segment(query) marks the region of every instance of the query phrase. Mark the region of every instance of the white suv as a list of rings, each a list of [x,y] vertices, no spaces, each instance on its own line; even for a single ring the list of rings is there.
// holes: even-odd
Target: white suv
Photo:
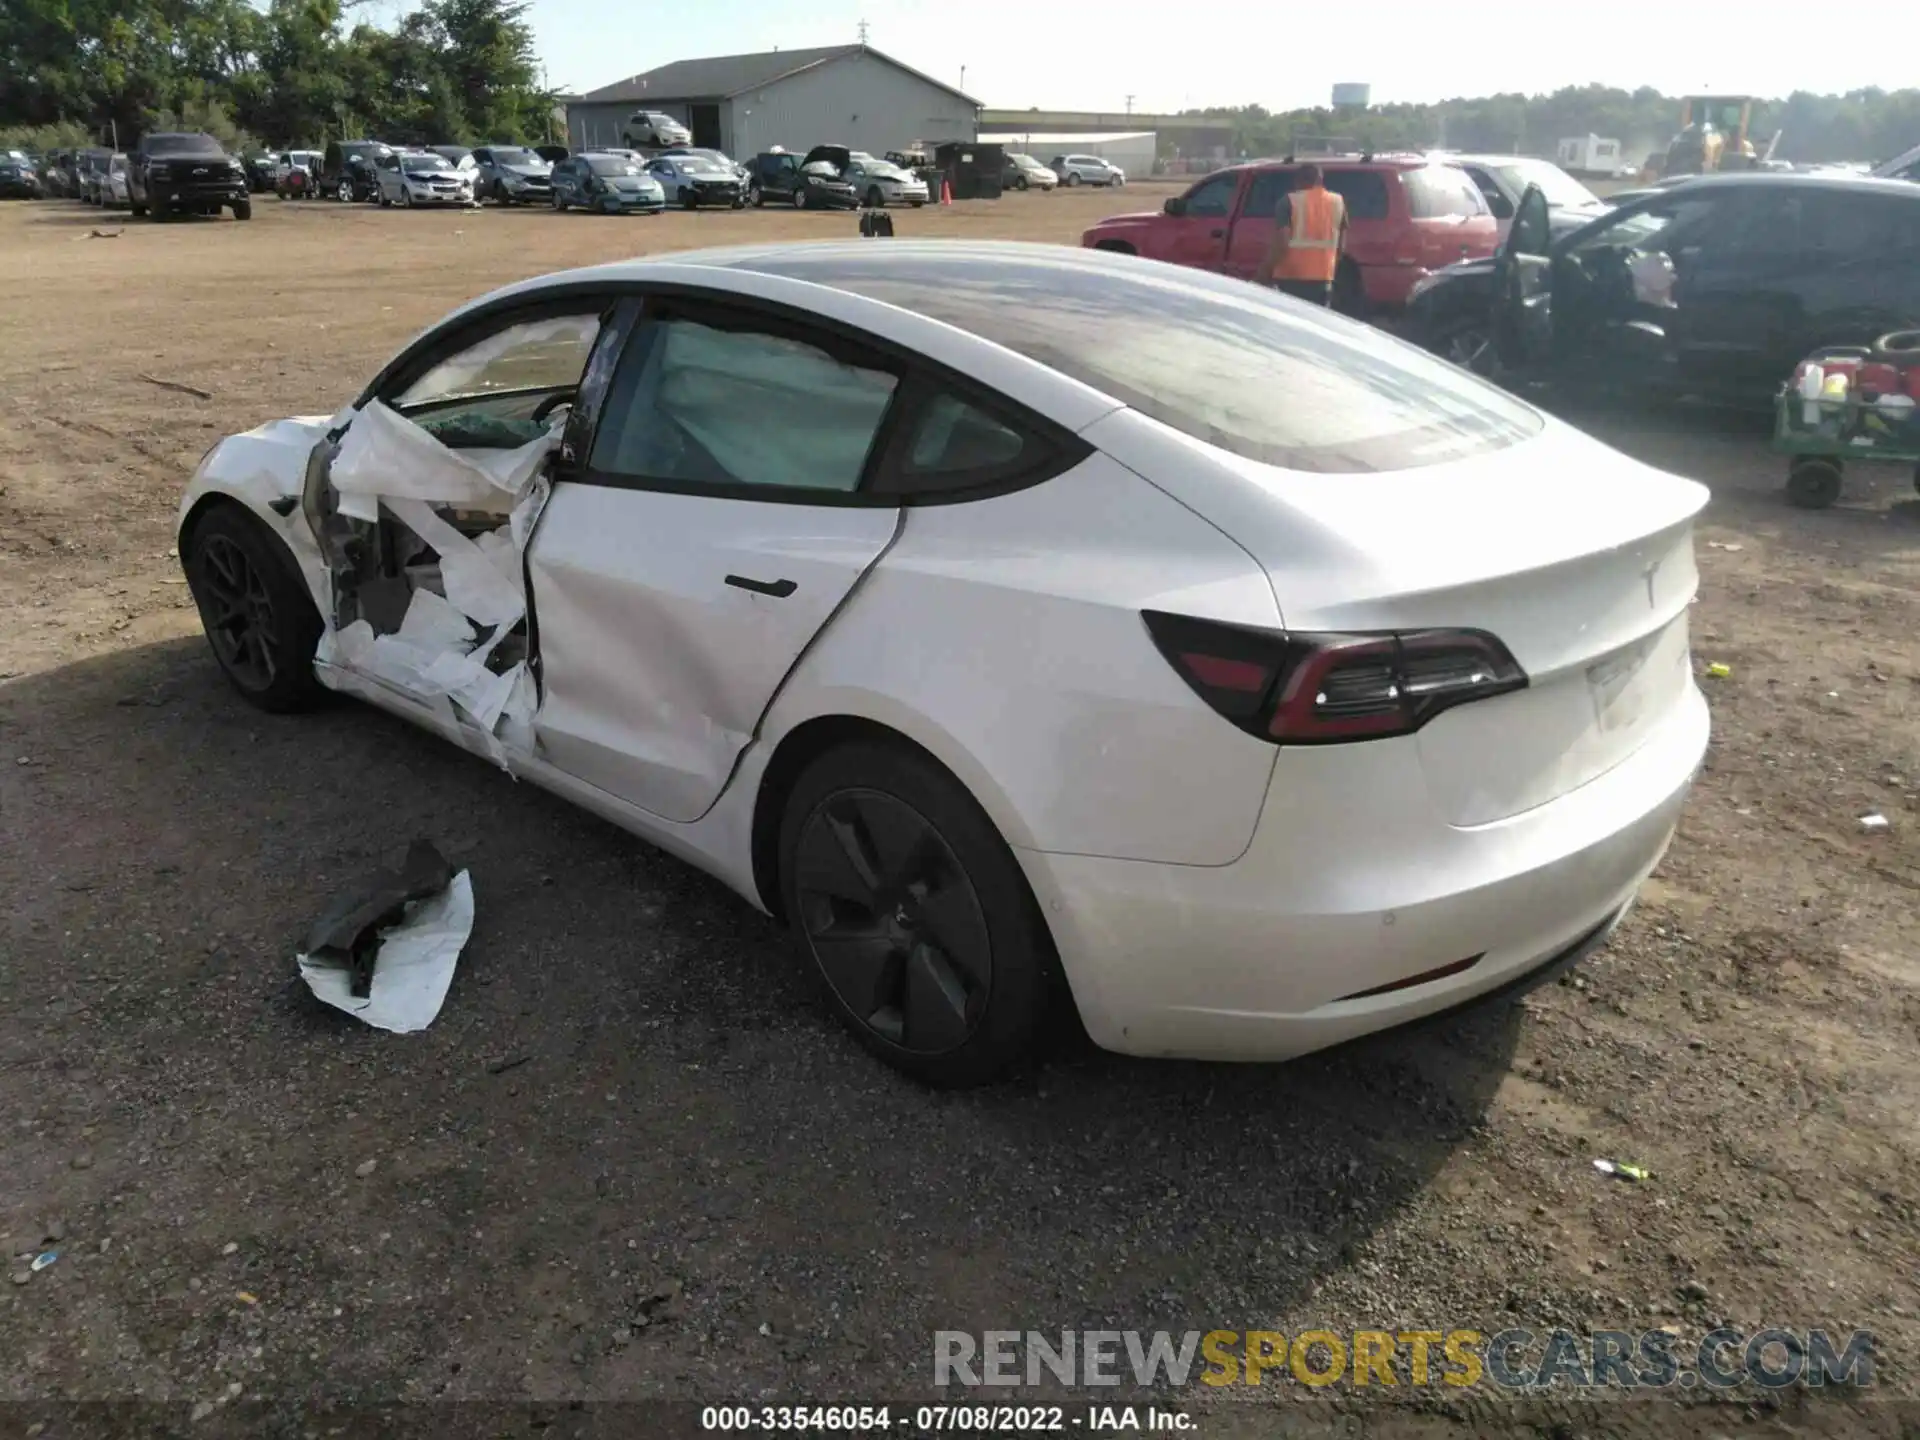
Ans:
[[[1099,157],[1087,155],[1056,156],[1048,166],[1059,178],[1059,183],[1068,186],[1087,184],[1116,187],[1123,186],[1126,179],[1124,171]]]
[[[692,143],[692,136],[687,127],[671,117],[658,112],[636,111],[629,117],[623,132],[623,140],[626,145],[656,149]]]

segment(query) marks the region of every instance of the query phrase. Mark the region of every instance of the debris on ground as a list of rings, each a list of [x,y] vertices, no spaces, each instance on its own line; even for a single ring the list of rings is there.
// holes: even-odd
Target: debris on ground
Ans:
[[[361,885],[336,897],[315,923],[297,960],[301,975],[318,998],[380,1029],[408,1034],[426,1027],[437,1015],[450,985],[455,965],[472,929],[473,899],[469,872],[452,873],[449,863],[429,840],[415,840],[400,871],[379,871]]]
[[[1860,818],[1859,823],[1862,829],[1871,831],[1889,828],[1890,823],[1884,815],[1879,813],[1871,813]]]
[[[203,400],[211,400],[215,398],[212,392],[186,383],[167,379],[143,372],[136,377],[147,383],[166,389],[191,395]]]
[[[519,1053],[491,1062],[486,1067],[489,1074],[498,1075],[511,1070],[529,1062],[533,1057],[528,1053]]]
[[[1732,672],[1730,666],[1721,662],[1712,662],[1706,668],[1706,673],[1713,678],[1729,678]]]
[[[48,1250],[35,1256],[29,1267],[32,1272],[37,1273],[48,1268],[57,1262],[60,1257],[58,1251]]]
[[[1594,1168],[1602,1173],[1621,1179],[1638,1183],[1651,1179],[1651,1172],[1640,1166],[1623,1162],[1617,1162],[1607,1159],[1594,1159]]]

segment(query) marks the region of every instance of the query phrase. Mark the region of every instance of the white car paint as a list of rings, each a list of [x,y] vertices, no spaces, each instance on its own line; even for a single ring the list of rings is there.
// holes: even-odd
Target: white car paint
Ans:
[[[1504,241],[1511,228],[1514,215],[1529,185],[1540,185],[1550,209],[1585,218],[1597,218],[1611,207],[1581,182],[1551,162],[1525,157],[1493,155],[1465,155],[1450,152],[1434,154],[1433,159],[1463,168],[1485,198],[1498,223],[1500,239]]]
[[[1686,610],[1696,584],[1690,531],[1703,487],[1648,469],[1549,419],[1531,437],[1479,458],[1366,475],[1286,471],[1197,440],[1034,358],[909,309],[764,269],[808,253],[854,261],[880,247],[840,244],[682,254],[525,281],[490,296],[538,297],[556,282],[677,285],[785,304],[919,354],[1044,416],[1093,447],[1087,458],[1046,482],[961,503],[839,508],[558,482],[526,550],[545,683],[532,746],[508,751],[503,764],[713,874],[764,909],[751,846],[763,778],[785,739],[822,717],[857,717],[892,729],[930,753],[968,789],[1013,851],[1047,921],[1080,1016],[1098,1044],[1131,1054],[1280,1059],[1461,1003],[1534,970],[1584,937],[1600,940],[1663,854],[1706,744],[1708,719],[1686,647]],[[1445,711],[1416,733],[1358,744],[1276,745],[1227,723],[1192,691],[1143,633],[1142,611],[1166,611],[1271,633],[1466,625],[1494,631],[1529,674],[1528,687]],[[332,613],[328,577],[296,499],[313,444],[353,413],[277,422],[214,446],[186,490],[181,522],[211,495],[237,499],[288,545],[323,615]],[[990,267],[998,255],[1261,307],[1288,304],[1220,280],[1087,250],[898,242],[881,255],[935,254]],[[480,753],[502,756],[451,712],[335,666],[324,679]],[[1433,362],[1341,320],[1289,308],[1299,324],[1371,346],[1371,364]],[[802,607],[716,583],[733,573],[796,579]],[[1477,956],[1470,969],[1417,981]]]

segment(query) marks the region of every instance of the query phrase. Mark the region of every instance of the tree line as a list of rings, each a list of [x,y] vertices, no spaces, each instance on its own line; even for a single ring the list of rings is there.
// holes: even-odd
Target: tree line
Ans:
[[[1590,84],[1535,96],[1513,93],[1419,105],[1387,104],[1363,110],[1318,108],[1275,114],[1259,106],[1218,107],[1186,113],[1234,122],[1233,154],[1279,155],[1306,138],[1347,140],[1372,149],[1433,148],[1553,156],[1559,140],[1592,134],[1620,140],[1631,162],[1637,164],[1651,151],[1663,150],[1679,127],[1680,100],[1646,86],[1632,91]],[[1872,161],[1890,158],[1920,143],[1920,89],[1885,90],[1871,88],[1834,96],[1799,91],[1783,99],[1756,99],[1751,130],[1757,148],[1764,150],[1777,130],[1781,135],[1777,158],[1799,162]]]
[[[5,0],[0,5],[0,141],[13,145],[130,144],[147,129],[206,129],[230,147],[319,145],[330,139],[373,136],[398,142],[537,141],[548,137],[553,101],[542,87],[525,4],[517,0],[427,0],[389,28],[349,20],[354,0],[272,0],[263,11],[246,0]]]
[[[351,18],[357,0],[270,0],[264,10],[244,0],[5,0],[0,5],[0,142],[38,146],[130,142],[147,128],[206,128],[228,144],[308,145],[365,135],[401,142],[535,141],[548,137],[554,98],[542,88],[525,0],[426,0],[388,29]],[[1310,109],[1278,114],[1254,104],[1186,112],[1232,122],[1234,155],[1281,154],[1303,137],[1338,138],[1376,149],[1443,147],[1552,156],[1559,139],[1594,134],[1621,140],[1634,162],[1665,145],[1679,125],[1679,101],[1646,86],[1632,91],[1590,84],[1535,96],[1511,93],[1426,104],[1386,104],[1363,110]],[[1877,160],[1920,144],[1920,89],[1865,89],[1834,96],[1801,92],[1756,103],[1753,129],[1759,146],[1781,131],[1780,157],[1796,161]]]

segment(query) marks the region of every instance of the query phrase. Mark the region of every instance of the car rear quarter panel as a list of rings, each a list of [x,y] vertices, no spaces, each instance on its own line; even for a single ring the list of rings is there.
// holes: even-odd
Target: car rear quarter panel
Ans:
[[[933,753],[968,786],[1012,845],[1032,849],[1205,866],[1231,864],[1252,838],[1277,751],[1215,715],[1185,686],[1148,637],[1140,611],[1155,608],[1268,627],[1279,624],[1271,587],[1253,558],[1218,529],[1108,457],[1099,454],[1039,486],[988,499],[910,509],[894,545],[800,663],[769,715],[762,734],[774,739],[822,715],[856,715],[898,730]]]

